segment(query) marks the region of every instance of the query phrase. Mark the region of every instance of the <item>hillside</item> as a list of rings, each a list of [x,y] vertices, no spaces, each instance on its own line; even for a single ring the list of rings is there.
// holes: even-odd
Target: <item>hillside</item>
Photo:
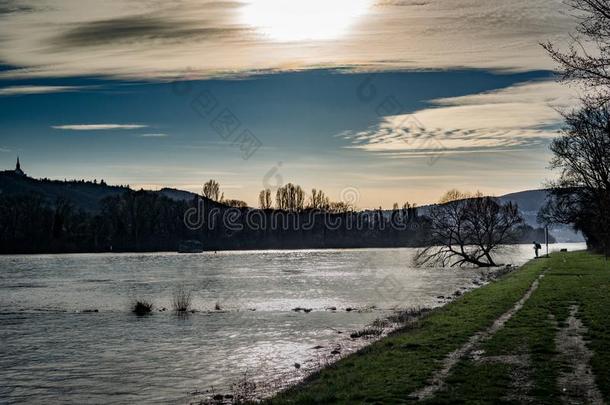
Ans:
[[[539,227],[537,220],[537,216],[538,212],[543,205],[547,196],[547,190],[529,190],[527,191],[517,192],[498,197],[503,203],[510,202],[517,205],[526,223],[533,227]],[[558,242],[585,242],[581,233],[574,231],[570,226],[553,226],[550,231]]]
[[[94,212],[98,210],[100,201],[106,197],[119,195],[125,192],[128,188],[97,183],[78,181],[39,180],[25,176],[20,176],[11,171],[0,172],[0,193],[7,195],[39,194],[44,197],[47,202],[54,204],[58,199],[65,198],[77,207],[89,212]]]
[[[127,187],[119,186],[113,186],[102,183],[97,183],[75,180],[66,181],[42,179],[35,179],[30,177],[17,175],[12,171],[0,171],[0,194],[11,195],[30,194],[34,193],[43,196],[48,203],[53,204],[59,199],[63,198],[67,199],[78,208],[82,209],[88,212],[97,212],[100,207],[100,201],[107,197],[120,195],[129,189]],[[158,191],[153,192],[175,201],[188,201],[198,196],[195,193],[171,188],[164,188]]]
[[[504,195],[497,198],[503,203],[510,202],[517,204],[526,223],[532,226],[539,226],[537,223],[537,215],[539,210],[545,202],[547,195],[547,190],[528,190]]]
[[[198,196],[197,194],[190,192],[172,188],[163,188],[157,192],[162,195],[175,201],[189,201]]]
[[[534,228],[538,228],[542,226],[537,220],[537,216],[538,212],[545,202],[547,195],[547,191],[543,189],[529,190],[507,194],[497,197],[500,202],[505,203],[511,202],[517,205],[522,216],[526,224]],[[584,242],[584,238],[580,232],[575,232],[570,226],[562,225],[555,225],[550,230],[550,234],[555,238],[557,242],[567,243],[576,242]],[[420,214],[425,215],[430,206],[423,206],[419,208]]]

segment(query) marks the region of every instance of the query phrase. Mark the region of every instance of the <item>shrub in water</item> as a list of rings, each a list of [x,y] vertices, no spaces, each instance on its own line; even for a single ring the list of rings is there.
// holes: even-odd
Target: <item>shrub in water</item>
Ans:
[[[191,292],[183,287],[179,287],[174,293],[172,299],[172,303],[173,309],[177,312],[186,312],[190,309],[192,299],[191,296]]]
[[[133,311],[136,315],[140,316],[145,315],[151,313],[153,307],[152,303],[145,300],[137,300],[133,306]]]

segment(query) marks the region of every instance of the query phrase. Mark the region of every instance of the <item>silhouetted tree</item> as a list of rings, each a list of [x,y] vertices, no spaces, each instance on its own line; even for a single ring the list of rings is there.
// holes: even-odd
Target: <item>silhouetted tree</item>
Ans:
[[[288,182],[285,186],[279,188],[276,193],[276,208],[280,210],[291,211],[299,211],[303,210],[304,206],[305,198],[305,194],[301,187]]]
[[[212,179],[208,181],[203,185],[203,196],[207,198],[217,202],[222,200],[223,196],[220,191],[220,186],[218,182]]]
[[[312,194],[307,208],[319,210],[324,211],[328,211],[330,204],[329,199],[322,190],[312,189]]]
[[[394,202],[391,215],[391,221],[392,223],[396,223],[399,221],[400,213],[399,204]]]
[[[610,61],[610,3],[606,0],[566,0],[567,4],[573,8],[579,19],[579,24],[575,33],[571,36],[572,42],[566,51],[560,50],[549,42],[542,45],[559,65],[561,75],[564,80],[581,80],[593,88],[604,87],[600,90],[607,93],[610,82],[610,73],[609,69]]]
[[[608,253],[610,246],[610,108],[608,101],[600,104],[598,100],[584,99],[584,107],[565,116],[566,124],[561,136],[552,141],[550,148],[553,153],[551,168],[561,171],[559,179],[550,183],[551,197],[539,214],[539,220],[548,223],[572,224],[577,230],[582,231],[590,248]]]
[[[345,202],[341,201],[337,202],[330,202],[328,209],[328,212],[334,213],[336,214],[347,213],[351,211],[354,211],[354,207],[351,205]]]
[[[501,246],[516,242],[518,238],[518,228],[523,222],[516,205],[509,203],[502,205],[493,198],[483,196],[479,193],[472,195],[452,190],[442,197],[439,204],[430,208],[429,213],[429,234],[424,249],[420,250],[416,256],[415,260],[418,265],[460,266],[468,264],[484,267],[496,266],[493,255]]]
[[[272,203],[271,190],[267,188],[267,189],[262,190],[259,194],[259,207],[264,210],[273,208],[272,207]]]

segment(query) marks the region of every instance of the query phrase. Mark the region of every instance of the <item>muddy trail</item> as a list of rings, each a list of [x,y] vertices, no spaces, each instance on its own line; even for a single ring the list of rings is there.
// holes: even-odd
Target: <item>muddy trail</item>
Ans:
[[[543,272],[531,285],[522,297],[506,312],[496,319],[489,328],[473,335],[466,343],[456,350],[452,352],[443,360],[441,369],[434,374],[425,387],[411,394],[411,398],[421,400],[427,400],[431,398],[440,390],[445,387],[447,377],[451,374],[452,370],[460,360],[470,357],[480,360],[480,345],[494,336],[497,332],[503,328],[507,321],[511,319],[523,306],[536,290],[539,285],[540,281],[544,276]],[[506,361],[515,362],[520,362],[523,368],[527,369],[527,364],[523,365],[523,359],[517,359],[515,355],[515,359],[506,359]],[[485,360],[489,362],[494,360]]]

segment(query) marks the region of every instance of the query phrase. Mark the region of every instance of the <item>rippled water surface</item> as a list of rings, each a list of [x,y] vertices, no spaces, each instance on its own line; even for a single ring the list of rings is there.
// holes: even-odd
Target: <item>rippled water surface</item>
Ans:
[[[211,387],[226,387],[247,371],[261,379],[294,370],[294,362],[305,363],[316,356],[315,346],[329,347],[349,340],[349,334],[396,308],[441,305],[438,295],[450,295],[459,288],[471,286],[477,270],[415,269],[411,264],[413,249],[366,249],[362,250],[225,252],[185,255],[171,253],[2,256],[0,262],[0,402],[127,403],[188,403],[196,398],[193,392]],[[170,311],[172,292],[182,286],[192,291],[194,313],[181,318]],[[138,317],[130,312],[130,304],[139,297],[152,301],[156,309],[151,316]],[[532,256],[531,246],[520,246],[504,255],[502,262],[520,264]],[[579,245],[552,245],[552,249],[567,247],[571,250],[584,248]],[[296,307],[312,308],[310,313],[291,311]],[[347,312],[345,308],[370,309]],[[218,302],[221,311],[213,310]]]

